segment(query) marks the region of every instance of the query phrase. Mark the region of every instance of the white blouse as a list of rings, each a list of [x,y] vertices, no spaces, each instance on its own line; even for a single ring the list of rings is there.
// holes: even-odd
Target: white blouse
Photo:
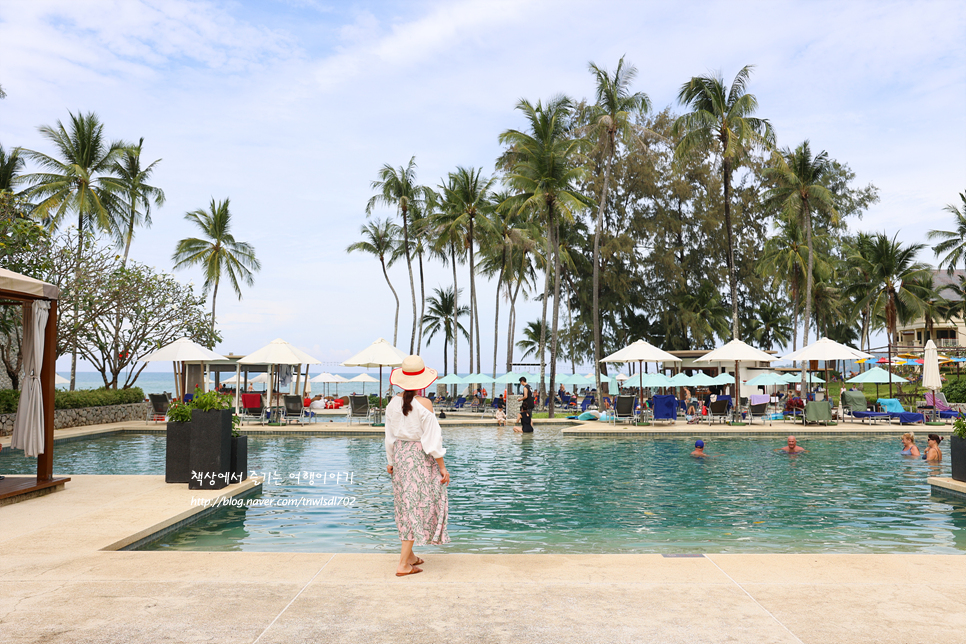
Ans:
[[[408,415],[404,415],[402,409],[403,403],[402,396],[394,396],[386,407],[385,440],[388,465],[393,465],[393,445],[397,440],[410,441],[419,441],[424,452],[435,458],[442,458],[446,451],[442,446],[441,435],[441,428],[434,413],[430,411],[414,399],[412,403],[412,410]]]

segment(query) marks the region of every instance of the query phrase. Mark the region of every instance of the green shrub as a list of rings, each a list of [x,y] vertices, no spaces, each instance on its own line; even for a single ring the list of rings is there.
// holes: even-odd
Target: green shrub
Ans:
[[[942,391],[945,395],[948,402],[954,402],[961,403],[966,402],[966,379],[954,380],[950,379],[943,388]]]
[[[109,390],[105,389],[69,391],[56,391],[54,402],[55,409],[71,409],[136,403],[143,402],[145,398],[143,391],[138,387],[124,390]],[[20,391],[12,390],[0,390],[0,413],[15,413],[20,395]]]
[[[0,413],[12,413],[16,412],[19,399],[20,392],[16,390],[0,390]]]

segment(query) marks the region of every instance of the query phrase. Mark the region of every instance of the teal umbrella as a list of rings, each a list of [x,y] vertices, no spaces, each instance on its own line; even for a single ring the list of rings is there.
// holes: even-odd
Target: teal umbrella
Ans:
[[[480,373],[475,374],[471,374],[462,378],[461,382],[464,384],[479,383],[493,383],[495,379],[491,376]]]
[[[691,377],[686,374],[682,372],[677,374],[670,378],[671,386],[676,387],[681,387],[688,386],[693,384]]]
[[[465,384],[462,378],[455,374],[450,374],[440,378],[436,382],[437,384],[452,385]]]
[[[734,383],[734,376],[726,372],[724,372],[714,377],[714,384],[719,385],[729,385]]]
[[[694,374],[690,378],[690,384],[694,386],[707,386],[717,384],[714,378],[708,375],[703,372],[699,372]]]
[[[879,367],[874,367],[846,381],[851,384],[862,384],[866,383],[873,384],[888,384],[890,377],[890,373]],[[906,383],[909,381],[891,373],[892,382],[897,383]]]
[[[782,375],[774,373],[763,373],[748,381],[744,384],[752,386],[767,386],[784,385],[789,384]]]

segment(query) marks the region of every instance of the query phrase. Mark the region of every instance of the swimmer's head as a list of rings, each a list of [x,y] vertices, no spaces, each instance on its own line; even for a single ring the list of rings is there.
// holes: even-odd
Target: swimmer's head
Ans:
[[[699,449],[703,449],[705,445],[704,441],[699,439],[700,440],[696,440],[695,444],[695,448]]]

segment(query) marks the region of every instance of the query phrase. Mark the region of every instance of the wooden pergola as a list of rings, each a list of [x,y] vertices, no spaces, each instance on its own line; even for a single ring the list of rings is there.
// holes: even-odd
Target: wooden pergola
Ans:
[[[57,306],[60,293],[56,286],[4,269],[0,267],[0,304],[22,306],[25,312],[24,341],[27,333],[31,333],[32,303],[38,300],[50,301],[49,315],[44,332],[44,349],[40,376],[43,405],[44,452],[38,455],[37,476],[16,476],[6,475],[0,482],[0,504],[10,503],[13,497],[40,494],[62,488],[70,478],[53,478],[54,416],[55,365],[57,333]]]

